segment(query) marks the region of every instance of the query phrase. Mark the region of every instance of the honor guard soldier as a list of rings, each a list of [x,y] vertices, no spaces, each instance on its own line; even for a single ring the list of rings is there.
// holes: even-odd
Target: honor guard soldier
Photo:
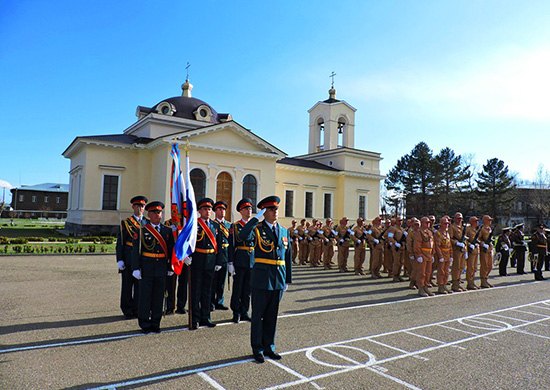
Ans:
[[[364,221],[361,217],[356,220],[356,226],[352,229],[353,235],[349,235],[351,239],[354,244],[354,273],[357,275],[366,275],[363,271],[363,265],[365,260],[366,252],[364,233],[365,232]]]
[[[422,217],[420,228],[416,233],[414,241],[414,251],[417,262],[417,275],[416,280],[419,293],[419,296],[425,297],[434,295],[434,293],[430,291],[428,286],[432,272],[432,264],[434,253],[434,245],[433,234],[430,228],[430,223],[428,217]]]
[[[453,224],[450,226],[449,230],[452,246],[452,256],[453,260],[451,266],[452,291],[457,292],[466,291],[460,285],[460,277],[465,268],[465,262],[467,257],[466,240],[466,227],[463,223],[463,216],[461,212],[456,212],[454,218]]]
[[[325,225],[322,229],[323,234],[324,238],[323,245],[323,252],[322,256],[324,269],[332,269],[331,265],[332,259],[334,255],[334,246],[335,238],[337,234],[333,227],[333,222],[331,218],[326,218]]]
[[[446,287],[449,276],[449,268],[451,267],[452,253],[451,241],[448,229],[450,222],[445,216],[440,221],[440,227],[434,235],[434,245],[437,264],[437,276],[438,294],[447,294],[453,292]]]
[[[298,242],[299,248],[299,261],[300,265],[306,265],[309,252],[309,242],[306,236],[308,229],[306,225],[306,219],[301,219],[299,227],[298,225],[297,231],[299,243]]]
[[[481,227],[477,225],[479,220],[476,216],[469,217],[469,225],[466,229],[467,245],[468,256],[466,260],[466,272],[467,290],[477,290],[478,288],[474,282],[474,278],[478,268],[479,248],[479,236]]]
[[[279,303],[285,290],[291,282],[292,270],[291,249],[289,243],[289,232],[277,222],[278,216],[278,208],[280,200],[277,196],[269,196],[258,203],[259,213],[247,223],[239,233],[240,238],[244,240],[256,239],[254,249],[255,261],[251,276],[252,306],[251,343],[254,359],[260,363],[264,363],[264,355],[276,360],[281,359],[280,355],[275,352],[275,335]],[[264,220],[259,222],[258,218],[264,215]]]
[[[480,270],[481,288],[489,288],[494,286],[488,282],[488,278],[493,266],[493,243],[492,239],[494,231],[491,227],[491,225],[493,218],[488,215],[484,215],[482,219],[483,225],[481,228],[479,236],[480,248]]]
[[[226,211],[227,207],[227,203],[223,201],[219,201],[214,204],[215,219],[212,222],[217,225],[218,233],[218,250],[217,254],[218,260],[215,267],[214,279],[212,284],[211,301],[211,306],[212,310],[229,310],[224,304],[224,291],[228,268],[229,238],[229,231],[231,224],[225,220]]]
[[[320,222],[314,219],[311,226],[308,228],[308,232],[306,236],[309,242],[309,259],[310,267],[315,267],[319,266],[321,262],[322,248],[322,239]]]
[[[384,223],[384,234],[382,235],[384,251],[383,260],[383,268],[382,273],[388,273],[388,277],[391,276],[391,271],[393,258],[392,257],[390,243],[388,239],[389,230],[391,227],[391,220],[386,219]]]
[[[144,333],[153,332],[159,333],[167,275],[171,271],[171,259],[174,246],[174,239],[172,230],[161,223],[164,204],[157,200],[146,205],[145,209],[148,213],[149,221],[134,234],[133,239],[132,264],[133,276],[140,281],[140,291],[138,313],[138,323]]]
[[[542,223],[537,226],[537,231],[532,235],[531,239],[531,243],[533,251],[534,275],[535,280],[545,280],[542,273],[543,269],[544,261],[547,254],[547,238],[545,234],[545,227]]]
[[[339,272],[348,272],[347,264],[349,253],[350,242],[349,241],[350,237],[353,232],[348,226],[347,223],[350,220],[346,217],[343,217],[340,221],[340,225],[336,228],[337,236],[336,238],[338,243],[338,264]]]
[[[238,323],[240,320],[251,321],[249,314],[250,300],[250,280],[251,270],[254,264],[254,239],[241,239],[239,235],[242,229],[250,219],[252,214],[252,200],[248,198],[243,198],[237,203],[236,210],[241,214],[241,220],[231,224],[229,242],[229,272],[233,277],[233,287],[230,305],[233,315],[233,322]]]
[[[293,259],[292,257],[293,264],[297,264],[296,257],[297,259],[298,253],[298,247],[299,237],[297,227],[297,222],[296,220],[292,220],[290,229],[289,230],[291,244],[292,254]]]
[[[506,227],[502,229],[502,234],[498,237],[495,249],[500,254],[499,271],[499,276],[508,276],[507,271],[508,262],[510,255],[511,243],[510,239],[511,233],[511,227]]]
[[[195,250],[192,255],[191,270],[191,293],[190,302],[192,309],[192,322],[190,328],[192,330],[196,329],[200,326],[213,327],[217,326],[210,320],[211,304],[211,296],[212,284],[216,267],[221,265],[220,260],[217,256],[218,248],[218,232],[217,225],[210,220],[214,201],[209,198],[204,198],[197,202],[197,207],[199,214],[197,228],[197,240]]]
[[[420,220],[414,217],[411,220],[411,230],[410,230],[406,240],[407,254],[410,261],[410,265],[411,267],[409,275],[409,288],[413,290],[417,289],[416,281],[417,275],[418,263],[414,251],[414,241],[416,234],[420,228]]]
[[[519,224],[514,227],[514,230],[511,236],[511,241],[513,245],[514,252],[514,256],[516,261],[516,268],[517,274],[523,275],[527,273],[524,271],[527,248],[527,243],[526,243],[523,231],[524,229],[524,224]]]
[[[382,237],[385,232],[381,225],[382,218],[378,216],[373,219],[372,224],[371,233],[368,235],[369,243],[372,249],[371,270],[372,274],[371,276],[374,280],[382,277],[380,274],[380,270],[382,266],[384,253],[384,242]]]
[[[131,258],[133,246],[133,238],[135,234],[140,228],[141,225],[147,222],[143,215],[144,209],[148,199],[144,196],[136,196],[130,200],[134,214],[121,222],[116,245],[116,255],[118,267],[122,282],[121,290],[120,307],[126,319],[137,317],[138,310],[139,290],[139,281],[132,276]]]
[[[391,268],[391,273],[394,282],[401,282],[405,280],[401,276],[401,270],[403,265],[405,252],[405,242],[407,234],[402,227],[402,217],[398,217],[392,220],[392,226],[391,226],[388,234],[390,246],[390,251],[392,259]]]

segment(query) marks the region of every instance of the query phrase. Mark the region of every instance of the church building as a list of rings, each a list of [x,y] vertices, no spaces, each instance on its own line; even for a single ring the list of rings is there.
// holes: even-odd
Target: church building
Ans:
[[[308,153],[290,158],[281,150],[233,120],[230,114],[219,113],[207,103],[191,96],[192,86],[188,80],[182,85],[183,95],[166,99],[151,107],[138,106],[136,114],[138,120],[120,134],[76,137],[62,155],[71,160],[68,211],[66,229],[75,234],[115,232],[121,220],[131,214],[130,199],[136,195],[144,195],[150,200],[160,200],[167,205],[164,218],[170,218],[171,145],[178,142],[184,167],[184,145],[189,141],[190,174],[197,201],[204,196],[228,202],[227,220],[240,218],[234,207],[241,198],[248,197],[256,203],[264,197],[275,194],[281,198],[279,213],[281,223],[287,227],[293,219],[312,218],[322,219],[330,217],[337,221],[344,215],[353,220],[359,217],[371,220],[379,213],[380,181],[385,178],[379,172],[380,153],[356,149],[354,143],[356,109],[345,101],[336,99],[336,90],[332,86],[327,100],[317,102],[309,111],[309,140]]]

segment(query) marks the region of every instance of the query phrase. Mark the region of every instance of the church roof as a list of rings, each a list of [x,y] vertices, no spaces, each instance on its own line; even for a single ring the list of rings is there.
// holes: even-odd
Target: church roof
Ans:
[[[82,136],[77,138],[84,139],[100,141],[111,142],[126,144],[130,144],[130,145],[135,143],[146,144],[154,140],[150,138],[138,137],[133,135],[121,134],[111,134],[109,135],[102,135]]]
[[[211,111],[211,115],[210,122],[213,124],[220,123],[220,119],[219,115],[216,110],[207,103],[202,100],[192,97],[178,96],[163,100],[151,108],[151,112],[156,112],[158,106],[164,102],[171,103],[175,107],[175,111],[172,115],[176,117],[195,120],[196,118],[195,113],[200,106],[207,106]]]
[[[339,171],[339,170],[321,163],[314,161],[295,158],[286,157],[276,162],[282,164],[298,166],[308,168],[318,169],[330,171]]]

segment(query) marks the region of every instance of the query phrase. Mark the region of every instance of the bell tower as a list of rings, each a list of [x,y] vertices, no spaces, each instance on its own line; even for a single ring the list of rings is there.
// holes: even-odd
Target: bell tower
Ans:
[[[308,153],[313,153],[345,147],[354,148],[355,113],[356,109],[344,101],[336,99],[336,91],[334,87],[334,79],[335,73],[333,72],[331,76],[333,80],[331,88],[329,91],[329,99],[315,104],[309,111],[309,142]]]

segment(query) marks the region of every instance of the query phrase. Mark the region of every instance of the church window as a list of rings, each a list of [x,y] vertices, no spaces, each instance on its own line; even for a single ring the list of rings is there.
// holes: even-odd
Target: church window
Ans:
[[[345,123],[344,119],[340,118],[338,121],[338,128],[337,126],[338,132],[337,130],[338,136],[338,148],[340,148],[344,146],[344,136],[346,123]]]
[[[358,216],[361,218],[366,219],[366,196],[364,195],[359,195],[359,204]]]
[[[324,122],[322,118],[320,118],[317,123],[318,129],[318,135],[319,139],[318,144],[318,151],[320,151],[324,150],[324,140],[325,136],[324,133],[325,127]]]
[[[203,118],[207,116],[208,114],[206,110],[205,109],[201,109],[200,112],[201,117],[203,117]]]
[[[305,217],[308,218],[312,218],[313,216],[313,192],[306,192],[305,195]]]
[[[332,194],[328,193],[325,193],[324,196],[324,218],[330,218],[332,217],[331,213],[332,203]]]
[[[285,193],[285,217],[294,217],[293,213],[294,195],[294,191],[290,190],[286,190]]]
[[[243,182],[243,188],[242,190],[243,198],[250,198],[252,201],[252,208],[254,213],[256,212],[257,194],[257,180],[253,175],[249,174],[244,177]]]
[[[114,175],[104,175],[103,180],[103,191],[102,210],[117,210],[118,192],[119,177]]]
[[[200,168],[196,168],[190,171],[190,178],[194,191],[196,200],[200,200],[206,196],[206,175]]]
[[[165,115],[173,116],[176,111],[176,109],[174,105],[168,102],[165,101],[158,104],[156,109],[157,113],[159,113]]]
[[[232,188],[233,182],[232,178],[230,174],[226,172],[221,172],[217,178],[216,195],[216,201],[224,201],[228,204],[227,209],[232,211]]]

